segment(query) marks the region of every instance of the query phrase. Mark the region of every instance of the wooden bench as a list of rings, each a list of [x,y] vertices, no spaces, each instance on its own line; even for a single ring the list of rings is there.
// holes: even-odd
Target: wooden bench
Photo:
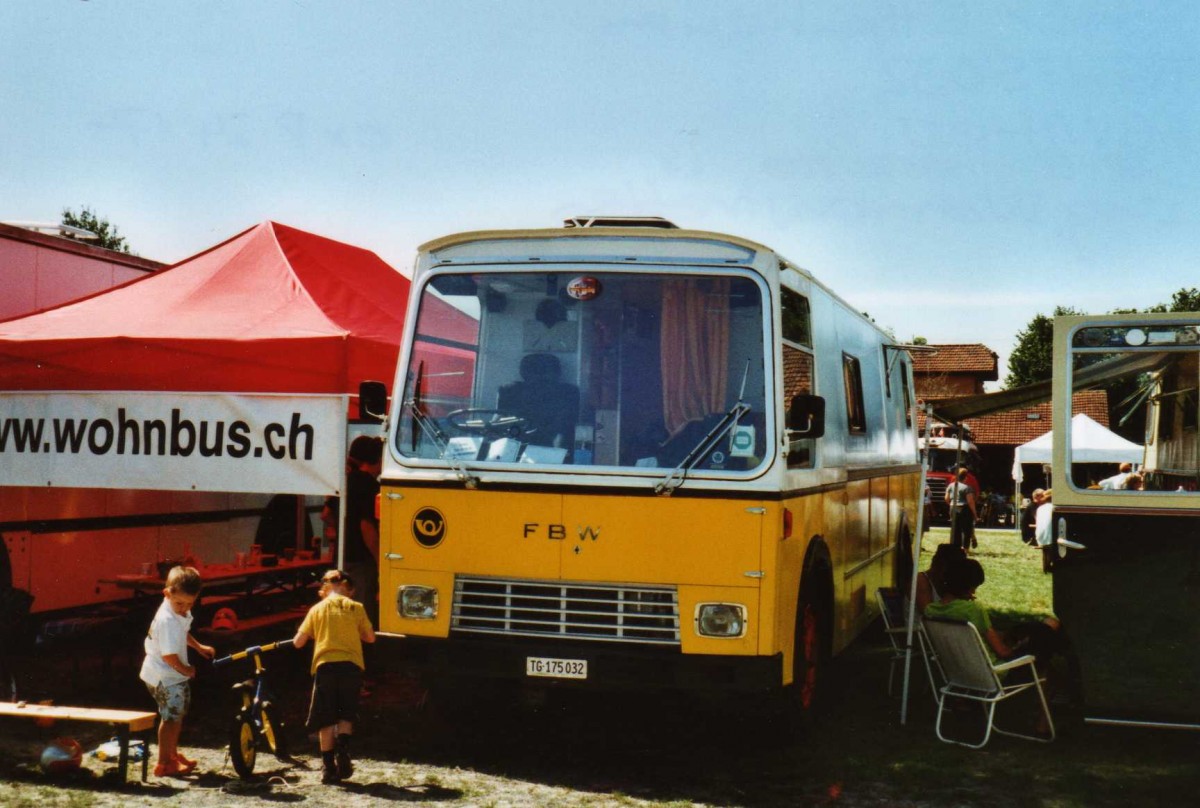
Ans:
[[[157,717],[157,713],[99,708],[0,702],[0,716],[23,718],[89,722],[110,724],[115,728],[119,744],[118,772],[119,782],[123,785],[127,779],[127,767],[129,756],[129,741],[131,734],[143,740],[142,781],[147,780],[151,735]]]
[[[60,695],[63,699],[70,702],[72,696],[78,693],[88,679],[84,674],[84,662],[98,655],[102,665],[101,681],[109,681],[113,676],[114,663],[121,662],[136,677],[144,654],[143,639],[153,614],[115,606],[101,606],[86,616],[76,611],[75,616],[49,618],[37,622],[37,616],[31,619],[37,626],[37,643],[41,654],[62,656],[62,663],[70,668],[69,691]]]

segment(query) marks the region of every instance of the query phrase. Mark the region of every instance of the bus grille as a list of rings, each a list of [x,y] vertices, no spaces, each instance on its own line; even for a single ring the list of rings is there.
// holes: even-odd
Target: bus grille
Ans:
[[[942,477],[928,476],[926,482],[930,490],[931,498],[935,504],[943,501],[948,482],[946,478]]]
[[[673,587],[658,587],[458,577],[456,581],[451,626],[452,632],[543,637],[614,642],[677,645],[681,642],[677,593]]]

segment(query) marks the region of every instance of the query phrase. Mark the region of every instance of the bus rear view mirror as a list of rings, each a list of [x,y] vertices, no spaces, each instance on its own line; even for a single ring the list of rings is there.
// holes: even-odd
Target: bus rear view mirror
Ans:
[[[825,429],[825,400],[819,396],[807,394],[798,394],[792,398],[787,416],[787,428],[798,434],[797,437],[812,438],[819,438],[823,436]]]
[[[359,420],[366,422],[382,423],[387,407],[387,389],[384,383],[376,381],[362,381],[359,386],[359,404],[358,408]]]

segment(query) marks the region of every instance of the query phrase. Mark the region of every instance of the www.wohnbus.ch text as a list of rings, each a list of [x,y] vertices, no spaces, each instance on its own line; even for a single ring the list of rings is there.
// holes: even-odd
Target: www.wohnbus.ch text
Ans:
[[[301,423],[301,413],[292,413],[289,425],[273,422],[257,428],[243,420],[194,420],[182,417],[181,409],[172,409],[170,419],[146,419],[128,418],[124,408],[119,408],[116,418],[22,418],[10,417],[0,420],[0,453],[89,454],[99,456],[112,454],[190,457],[194,454],[203,457],[297,459],[312,460],[315,437],[313,425]]]

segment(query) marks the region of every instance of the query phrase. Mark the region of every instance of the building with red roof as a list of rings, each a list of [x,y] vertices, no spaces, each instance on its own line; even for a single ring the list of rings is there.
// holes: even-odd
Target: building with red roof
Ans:
[[[929,345],[937,351],[916,353],[913,357],[913,371],[917,398],[934,400],[984,393],[984,382],[998,380],[998,355],[982,344]]]
[[[1016,447],[1052,430],[1051,402],[1047,400],[1037,404],[966,419],[963,423],[980,453],[982,464],[977,474],[982,488],[1006,494],[1012,490],[1011,470]],[[914,385],[918,399],[935,404],[947,400],[984,393],[984,382],[998,381],[998,355],[982,344],[928,345],[937,351],[917,353],[913,357]],[[1107,393],[1101,389],[1075,393],[1072,412],[1086,414],[1107,428],[1110,424]],[[1027,475],[1025,489],[1042,485],[1039,471]],[[918,426],[924,431],[924,417]]]

